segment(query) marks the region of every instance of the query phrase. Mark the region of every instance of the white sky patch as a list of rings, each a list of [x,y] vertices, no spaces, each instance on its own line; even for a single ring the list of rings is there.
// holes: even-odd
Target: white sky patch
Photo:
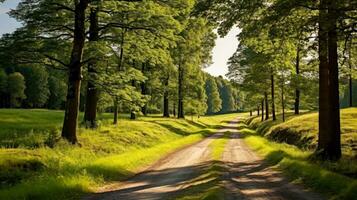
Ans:
[[[213,64],[206,68],[205,71],[214,76],[220,76],[220,75],[224,77],[228,72],[228,67],[227,63],[229,59],[237,49],[239,42],[236,36],[240,33],[239,29],[235,27],[223,38],[218,38],[216,41],[216,45],[213,50]]]

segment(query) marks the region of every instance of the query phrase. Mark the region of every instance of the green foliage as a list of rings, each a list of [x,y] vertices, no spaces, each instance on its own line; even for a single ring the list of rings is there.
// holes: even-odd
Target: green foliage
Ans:
[[[117,127],[109,124],[105,119],[98,130],[90,130],[80,129],[81,146],[73,146],[62,140],[56,141],[51,149],[44,146],[31,149],[22,148],[0,150],[0,176],[1,180],[0,199],[22,199],[26,198],[47,199],[67,199],[78,198],[85,193],[91,192],[106,183],[126,179],[139,170],[178,148],[195,142],[210,134],[214,133],[216,129],[226,123],[225,121],[233,119],[237,115],[231,114],[208,117],[202,117],[197,121],[193,122],[185,120],[169,119],[160,118],[156,116],[150,117],[144,117],[137,121],[128,120],[126,116],[121,118]],[[31,125],[48,131],[61,122],[64,112],[39,110],[2,110],[0,114],[2,119],[6,119],[5,124],[12,124],[12,131],[27,125],[29,131]],[[19,137],[23,137],[27,133],[19,131]],[[6,137],[5,132],[0,132],[2,139]],[[52,133],[51,138],[57,138],[56,134]],[[108,119],[109,115],[103,115]],[[8,139],[13,138],[9,134]],[[14,116],[19,116],[15,120]]]
[[[226,80],[225,81],[222,77],[218,77],[220,78],[216,79],[217,82],[216,82],[219,89],[220,97],[222,101],[222,109],[219,111],[222,113],[227,113],[231,112],[236,111],[236,103],[234,98],[234,94],[232,85]]]
[[[220,111],[222,107],[222,101],[220,97],[219,91],[217,85],[213,77],[208,76],[208,77],[206,80],[205,87],[207,98],[207,108],[208,106],[207,112],[208,114],[212,114],[216,113]]]
[[[23,75],[20,73],[16,72],[8,75],[7,86],[7,93],[9,94],[10,98],[10,103],[12,107],[17,107],[21,105],[21,100],[26,98],[25,91],[26,86],[25,83],[25,79]]]
[[[25,94],[27,98],[26,99],[25,103],[30,107],[34,108],[38,108],[43,107],[46,103],[49,97],[50,93],[49,89],[48,76],[49,76],[47,71],[44,67],[36,66],[32,66],[34,67],[25,68],[23,69],[23,73],[25,77],[26,81],[26,85]],[[57,92],[59,91],[52,90],[52,91]],[[54,89],[56,88],[52,88],[50,89]]]
[[[63,106],[65,99],[67,90],[67,86],[63,79],[54,75],[51,75],[48,80],[48,85],[50,93],[49,97],[48,98],[48,108],[53,109],[59,109],[63,108]]]

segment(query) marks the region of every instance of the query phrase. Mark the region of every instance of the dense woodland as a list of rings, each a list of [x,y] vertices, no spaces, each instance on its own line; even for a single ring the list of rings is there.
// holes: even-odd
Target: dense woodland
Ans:
[[[197,115],[236,112],[239,99],[237,85],[220,77],[214,78],[202,71],[211,61],[211,53],[216,35],[213,31],[216,26],[203,17],[193,14],[195,2],[190,0],[164,1],[77,1],[69,4],[65,1],[29,1],[21,1],[16,10],[11,11],[10,15],[25,24],[14,33],[4,35],[1,39],[0,72],[1,108],[35,108],[64,109],[66,113],[63,129],[63,135],[75,144],[78,111],[85,112],[84,119],[78,119],[88,127],[95,128],[97,124],[97,112],[113,112],[113,124],[117,123],[118,112],[130,113],[133,120],[139,115],[162,113],[164,117],[176,116],[183,119],[185,115]]]
[[[246,92],[246,106],[262,115],[262,120],[272,119],[276,121],[277,111],[281,112],[283,120],[285,120],[285,111],[293,109],[296,115],[302,110],[319,109],[319,141],[316,156],[326,159],[338,159],[341,155],[341,148],[340,107],[356,106],[356,77],[357,55],[356,36],[356,26],[357,6],[356,1],[348,0],[335,1],[331,0],[309,1],[284,0],[266,1],[213,1],[200,1],[199,7],[208,18],[219,22],[218,32],[224,36],[233,26],[238,26],[241,30],[239,37],[240,44],[235,54],[231,57],[228,77],[240,85],[240,89]]]
[[[133,0],[78,0],[74,1],[60,0],[22,0],[16,9],[9,13],[24,25],[13,33],[4,35],[0,41],[0,83],[1,107],[10,107],[64,109],[65,113],[62,136],[73,143],[77,143],[76,132],[79,110],[84,112],[84,119],[78,119],[88,127],[93,128],[97,126],[97,112],[113,112],[113,123],[117,123],[118,112],[131,113],[131,120],[142,114],[159,113],[166,117],[175,116],[182,119],[186,115],[198,115],[233,112],[238,110],[253,111],[262,116],[262,120],[272,119],[276,121],[276,115],[292,109],[297,115],[302,110],[319,110],[320,134],[317,152],[322,158],[337,159],[341,156],[340,137],[340,107],[349,107],[356,106],[356,67],[357,63],[356,28],[357,6],[355,1],[349,0],[337,1],[329,0],[313,1],[275,0],[271,1],[245,0],[228,1],[214,0],[174,0],[170,1],[152,0],[137,1]],[[234,27],[238,27],[240,31],[239,38],[240,44],[236,52],[229,60],[229,81],[221,77],[216,78],[204,73],[203,69],[211,63],[211,52],[216,38],[215,29],[221,37],[225,35]]]

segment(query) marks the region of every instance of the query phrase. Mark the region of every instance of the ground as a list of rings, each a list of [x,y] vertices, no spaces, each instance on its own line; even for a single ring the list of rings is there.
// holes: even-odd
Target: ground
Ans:
[[[122,182],[108,186],[99,191],[98,194],[89,196],[84,199],[91,200],[101,199],[106,200],[116,199],[139,200],[170,199],[204,199],[206,195],[210,195],[215,199],[292,199],[324,199],[322,196],[309,192],[298,186],[291,184],[279,173],[273,169],[246,146],[237,129],[238,120],[234,120],[215,134],[193,145],[189,146],[167,156],[154,164],[143,172],[132,178]],[[227,142],[221,155],[214,154],[210,145],[225,136]],[[198,189],[189,192],[193,189],[212,182],[216,183],[211,187],[220,186],[222,192],[216,192],[215,195],[207,193],[207,189],[202,191]],[[215,175],[210,174],[212,165],[219,165],[222,167],[220,175]],[[214,161],[214,157],[219,158]]]
[[[357,182],[355,178],[355,162],[349,151],[344,151],[345,158],[337,163],[321,162],[310,159],[314,149],[293,143],[285,144],[271,136],[272,131],[284,129],[290,123],[295,135],[306,134],[299,126],[313,130],[316,122],[307,119],[314,119],[316,114],[311,112],[300,116],[289,116],[287,122],[259,122],[258,118],[249,118],[248,114],[233,114],[188,118],[190,120],[181,120],[157,116],[142,117],[134,121],[127,119],[127,115],[122,115],[117,126],[111,124],[111,114],[102,114],[99,128],[95,130],[78,129],[80,145],[74,146],[60,139],[59,128],[64,112],[42,110],[0,110],[0,150],[0,199],[129,199],[178,199],[182,200],[209,199],[356,199]],[[342,127],[344,135],[349,134],[353,137],[354,125],[354,109],[342,110],[343,119]],[[285,131],[280,131],[278,138],[284,138]],[[271,132],[262,132],[263,128]],[[287,139],[291,135],[285,135]]]

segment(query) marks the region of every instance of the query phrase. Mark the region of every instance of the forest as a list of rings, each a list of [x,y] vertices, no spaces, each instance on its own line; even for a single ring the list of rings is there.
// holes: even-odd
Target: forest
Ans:
[[[7,11],[7,15],[22,25],[14,30],[0,36],[0,199],[237,199],[357,199],[357,31],[357,2],[352,0],[90,0],[17,0],[16,6]],[[218,76],[206,71],[217,61],[213,53],[228,54],[215,51],[217,39],[226,37],[233,30],[238,30],[236,50],[226,62],[227,74]],[[11,0],[0,0],[0,7],[7,4]]]

